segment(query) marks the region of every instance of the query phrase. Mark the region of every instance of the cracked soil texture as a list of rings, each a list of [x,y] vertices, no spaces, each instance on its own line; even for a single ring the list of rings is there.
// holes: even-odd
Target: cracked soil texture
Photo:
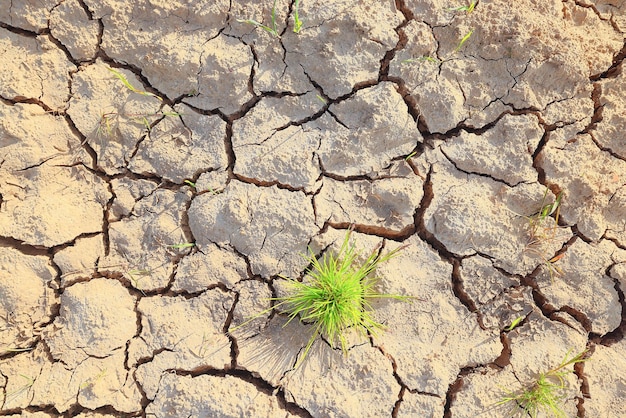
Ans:
[[[14,417],[505,417],[509,409],[497,402],[559,364],[567,353],[587,352],[588,361],[568,369],[561,398],[565,417],[626,417],[626,27],[626,0],[479,0],[473,11],[452,9],[469,4],[460,0],[277,0],[274,16],[277,35],[237,20],[254,19],[272,28],[272,1],[211,0],[2,0],[0,6],[0,415]],[[271,298],[285,295],[285,277],[303,279],[309,263],[302,255],[337,251],[348,228],[361,254],[403,247],[398,256],[378,267],[378,292],[415,296],[411,304],[383,298],[372,301],[373,317],[387,327],[383,333],[351,341],[348,355],[319,337],[301,367],[294,368],[314,328],[271,309]],[[304,27],[293,32],[296,6]]]

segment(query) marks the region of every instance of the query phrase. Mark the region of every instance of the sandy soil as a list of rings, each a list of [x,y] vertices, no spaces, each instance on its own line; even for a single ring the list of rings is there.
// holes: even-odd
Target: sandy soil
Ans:
[[[626,417],[626,99],[626,0],[480,0],[473,12],[449,10],[465,4],[459,0],[301,0],[302,30],[294,34],[294,2],[276,2],[276,35],[236,19],[254,19],[271,27],[271,1],[181,0],[4,0],[0,10],[0,415],[32,417],[478,417],[504,417],[508,410],[497,402],[559,364],[566,354],[588,350],[588,359],[567,376],[562,407],[567,417]],[[348,356],[320,339],[301,368],[293,368],[313,328],[270,312],[232,335],[226,331],[270,306],[269,298],[283,293],[284,277],[303,277],[308,246],[317,254],[335,249],[352,223],[356,245],[366,253],[382,244],[385,250],[407,246],[378,270],[380,292],[417,296],[413,304],[381,299],[374,304],[375,316],[388,330],[365,341],[355,339]],[[539,222],[535,215],[561,195],[559,210]]]

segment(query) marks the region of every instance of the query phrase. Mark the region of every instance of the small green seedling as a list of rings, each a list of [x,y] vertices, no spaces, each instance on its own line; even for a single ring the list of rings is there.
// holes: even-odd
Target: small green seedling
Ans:
[[[459,52],[460,50],[463,46],[469,39],[473,33],[473,30],[470,30],[460,41],[456,48],[455,47],[454,53]]]
[[[172,112],[159,110],[159,111],[152,113],[122,113],[114,111],[102,113],[96,131],[96,135],[99,137],[103,136],[108,138],[112,135],[114,128],[119,121],[120,117],[130,118],[141,122],[148,133],[151,129],[151,124],[148,118],[153,117],[181,116],[181,114],[177,112]],[[146,96],[153,97],[160,101],[164,100],[156,94],[137,89],[131,84],[123,74],[111,68],[107,68],[117,78],[123,83],[126,88],[135,93]]]
[[[522,316],[518,317],[511,322],[511,324],[504,328],[504,331],[510,331],[517,327],[525,318],[525,316]]]
[[[547,228],[545,228],[544,223],[547,218],[555,214],[555,222],[558,223],[562,193],[559,193],[553,203],[547,204],[545,202],[548,190],[546,187],[542,201],[540,210],[535,214],[529,217],[528,216],[529,221],[530,231],[529,246],[537,242],[546,240],[548,237],[545,233]],[[551,233],[549,237],[553,239],[554,233],[554,228],[548,228]]]
[[[543,244],[555,239],[556,232],[559,228],[558,223],[562,197],[562,193],[558,194],[553,203],[546,203],[548,190],[546,187],[539,210],[533,214],[529,216],[510,211],[516,215],[527,219],[529,227],[528,238],[524,251],[534,254],[540,258],[543,264],[547,269],[550,275],[551,281],[556,276],[564,275],[562,269],[555,264],[566,254],[564,252],[551,257],[547,256],[542,248]],[[549,226],[545,224],[550,217],[554,219]]]
[[[196,183],[189,180],[184,180],[184,183],[188,185],[193,188],[196,188]]]
[[[287,296],[271,299],[280,302],[273,307],[260,313],[251,319],[235,328],[239,328],[271,310],[279,307],[288,313],[289,319],[286,324],[297,318],[304,323],[313,324],[313,333],[305,347],[302,355],[294,367],[297,368],[305,359],[317,337],[322,336],[332,345],[339,344],[343,353],[347,356],[349,345],[347,335],[348,331],[355,331],[361,336],[376,335],[385,327],[373,319],[370,300],[380,298],[389,298],[404,301],[413,299],[412,297],[392,294],[380,294],[374,289],[378,279],[372,274],[378,266],[396,256],[403,247],[398,248],[383,255],[379,254],[378,249],[373,251],[362,265],[358,266],[357,261],[360,254],[349,240],[352,230],[348,230],[338,254],[325,253],[320,260],[311,252],[307,259],[312,267],[308,270],[305,278],[302,282],[287,278],[287,288],[289,292]]]
[[[476,1],[471,1],[469,5],[465,6],[456,7],[446,9],[449,11],[464,11],[468,13],[466,14],[471,14],[474,10],[475,7],[477,3]]]
[[[449,56],[443,59],[436,58],[428,55],[420,56],[422,57],[408,59],[401,61],[401,64],[406,64],[418,62],[428,62],[436,64],[440,64],[451,59],[453,55],[459,52],[465,43],[469,40],[473,33],[473,30],[471,30],[464,36],[463,36],[456,47]]]
[[[556,276],[564,275],[562,269],[555,264],[564,256],[565,252],[549,258],[538,248],[544,243],[554,239],[558,225],[562,197],[562,193],[559,193],[553,203],[546,203],[548,189],[545,190],[539,211],[533,215],[527,217],[529,224],[529,238],[526,246],[526,250],[539,256],[550,275],[551,281]],[[554,216],[554,226],[546,226],[547,218]]]
[[[324,99],[321,95],[317,94],[316,96],[318,100],[320,100],[325,106],[327,103],[326,99]]]
[[[163,100],[162,98],[155,94],[137,89],[129,82],[123,74],[111,68],[107,69],[114,74],[128,89],[138,94],[148,96],[154,97],[161,101]]]
[[[519,416],[537,418],[540,413],[557,418],[567,418],[562,406],[562,402],[564,398],[563,392],[566,387],[565,377],[573,371],[564,369],[571,365],[587,361],[584,357],[587,352],[586,350],[569,359],[570,349],[560,364],[556,367],[544,373],[540,374],[536,381],[533,382],[518,392],[510,392],[499,401],[496,405],[511,405],[511,416]]]
[[[195,246],[195,243],[181,243],[177,244],[174,244],[165,246],[168,248],[177,249],[179,250],[182,249],[186,249],[191,248]]]
[[[409,160],[416,155],[417,155],[417,151],[414,151],[405,157],[405,161],[408,161]]]
[[[302,27],[303,22],[300,20],[299,15],[299,6],[300,0],[295,0],[294,7],[294,25],[293,32],[295,33],[299,33]]]
[[[276,37],[280,37],[280,36],[277,30],[276,17],[276,0],[274,2],[271,15],[272,25],[271,27],[262,24],[254,20],[250,19],[237,19],[237,22],[249,24],[260,28],[266,31],[272,35]],[[294,30],[295,32],[295,27]]]

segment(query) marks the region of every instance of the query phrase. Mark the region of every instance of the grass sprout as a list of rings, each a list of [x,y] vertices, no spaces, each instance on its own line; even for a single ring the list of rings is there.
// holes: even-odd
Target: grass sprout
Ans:
[[[473,33],[473,30],[470,30],[460,41],[455,49],[453,53],[456,53],[460,51],[460,50],[463,46],[469,39]]]
[[[295,369],[304,361],[317,337],[323,336],[332,346],[339,345],[346,356],[349,348],[347,333],[353,330],[362,337],[376,335],[384,328],[383,324],[375,321],[372,315],[372,308],[370,301],[377,298],[389,298],[403,301],[407,301],[414,298],[407,296],[378,293],[375,288],[378,279],[373,273],[379,265],[397,256],[402,246],[383,255],[379,253],[380,248],[375,249],[361,266],[357,263],[360,253],[350,241],[351,230],[349,229],[337,254],[327,252],[319,259],[311,252],[307,258],[311,266],[302,282],[287,278],[288,296],[273,298],[278,304],[236,327],[239,328],[271,310],[279,307],[287,313],[289,318],[286,324],[297,318],[304,323],[313,324],[313,333],[305,347],[302,355],[296,364]]]
[[[295,0],[294,7],[294,25],[293,32],[295,33],[299,33],[302,27],[303,22],[300,20],[299,15],[299,6],[300,0]]]
[[[504,330],[506,331],[510,331],[517,327],[526,317],[525,316],[521,316],[516,318],[511,322],[511,324],[505,327]]]
[[[528,239],[524,251],[535,255],[540,259],[544,267],[548,270],[551,280],[556,276],[561,276],[564,274],[562,270],[556,263],[565,255],[564,251],[558,254],[552,256],[546,255],[544,245],[558,238],[556,233],[560,228],[558,224],[562,197],[562,193],[558,193],[555,199],[552,203],[546,203],[548,190],[546,187],[539,210],[533,214],[529,216],[510,211],[514,214],[527,219],[528,223]],[[552,219],[550,222],[548,218]]]
[[[551,280],[556,276],[562,276],[563,272],[560,267],[555,264],[565,255],[562,253],[548,258],[540,248],[543,244],[554,240],[558,229],[558,223],[562,197],[562,193],[558,194],[553,203],[546,203],[548,189],[546,187],[539,211],[532,215],[527,217],[529,225],[529,238],[525,250],[538,256],[542,260],[543,264],[548,270]],[[551,226],[546,225],[547,219],[553,217],[555,223]]]
[[[160,110],[152,113],[125,113],[114,111],[106,112],[102,112],[96,131],[96,136],[110,138],[120,121],[120,118],[126,118],[135,120],[141,123],[145,128],[147,133],[151,131],[151,121],[147,118],[171,117],[183,115],[177,112]],[[162,102],[163,98],[159,97],[158,95],[135,88],[122,73],[111,68],[106,68],[118,79],[123,83],[125,87],[134,93],[155,98]]]
[[[115,77],[119,79],[127,88],[135,93],[142,95],[154,97],[161,101],[163,100],[162,98],[157,95],[156,94],[140,90],[134,87],[126,78],[123,74],[111,68],[106,68],[115,75]]]
[[[412,152],[403,159],[406,161],[408,161],[409,160],[416,155],[417,155],[417,151],[414,151]]]
[[[476,1],[471,1],[469,5],[465,6],[456,7],[446,9],[449,11],[464,11],[468,13],[466,14],[471,14],[474,10],[477,3]]]
[[[412,58],[401,61],[401,64],[408,64],[418,62],[427,62],[436,64],[440,64],[444,62],[449,61],[452,57],[454,55],[460,51],[464,45],[470,38],[475,30],[472,29],[466,34],[462,37],[454,50],[450,54],[448,57],[441,59],[429,55],[425,55],[417,58]]]
[[[317,94],[316,93],[316,98],[320,101],[325,105],[327,104],[326,98],[325,100],[321,95]]]
[[[525,388],[518,392],[508,392],[496,405],[511,405],[511,417],[519,416],[537,418],[540,413],[556,418],[567,418],[562,406],[562,402],[565,396],[563,392],[566,387],[565,377],[573,371],[565,368],[571,365],[586,361],[584,357],[587,352],[586,350],[569,359],[571,349],[558,366],[544,373],[541,373],[537,379]]]
[[[554,220],[558,223],[562,197],[562,193],[559,193],[553,203],[546,203],[548,189],[546,189],[541,203],[541,207],[539,211],[528,218],[530,230],[529,245],[552,238],[553,238],[556,227],[549,228],[545,227],[545,223],[546,219],[554,214]]]
[[[280,37],[280,36],[277,30],[276,17],[276,0],[274,0],[271,16],[272,25],[271,27],[264,25],[261,23],[251,19],[237,19],[237,22],[249,24],[255,26],[264,30],[276,37]],[[296,17],[297,15],[297,6],[296,7]],[[299,20],[298,18],[296,21],[296,25]],[[295,26],[294,31],[295,33]],[[300,24],[301,26],[301,21]]]

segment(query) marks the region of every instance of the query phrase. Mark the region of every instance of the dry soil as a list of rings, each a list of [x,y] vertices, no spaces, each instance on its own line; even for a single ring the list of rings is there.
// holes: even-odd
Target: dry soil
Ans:
[[[272,29],[272,0],[0,0],[0,415],[15,417],[505,417],[509,411],[496,403],[509,391],[518,391],[571,354],[588,350],[588,361],[568,370],[561,404],[566,417],[626,417],[626,71],[626,0],[480,0],[473,11],[460,10],[463,0],[300,0],[298,12],[304,26],[294,34],[295,2],[276,1],[275,34],[237,19],[254,19]],[[284,277],[303,278],[308,263],[302,254],[335,251],[352,224],[354,243],[365,253],[405,246],[398,256],[378,268],[379,292],[416,296],[412,304],[385,299],[372,302],[375,318],[387,327],[382,334],[352,341],[348,356],[320,338],[301,367],[293,369],[313,328],[270,311],[233,334],[227,331],[270,306],[269,297],[284,295]]]

